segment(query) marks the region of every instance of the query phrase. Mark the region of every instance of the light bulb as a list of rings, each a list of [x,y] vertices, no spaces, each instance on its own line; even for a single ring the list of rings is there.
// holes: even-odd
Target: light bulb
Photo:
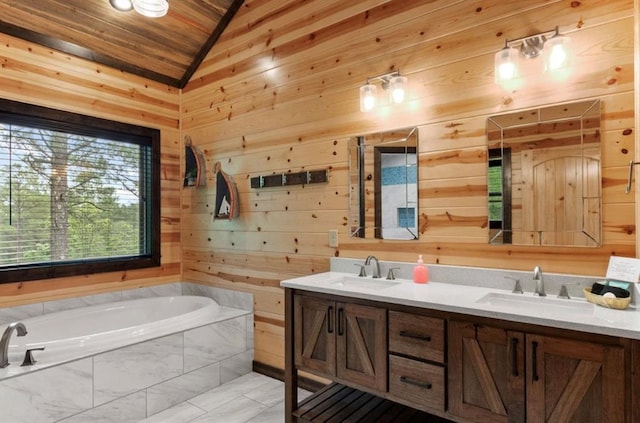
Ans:
[[[516,74],[516,67],[514,63],[508,62],[506,63],[501,63],[498,68],[498,75],[500,80],[509,80],[514,78]]]
[[[377,89],[375,85],[370,84],[368,83],[360,87],[360,110],[363,112],[368,112],[374,109],[376,102]]]
[[[558,70],[568,66],[569,58],[568,48],[570,41],[568,37],[559,35],[556,35],[546,42],[547,44],[544,49],[545,61],[545,70],[552,71]]]
[[[390,79],[389,83],[390,95],[392,102],[398,104],[402,103],[404,101],[405,93],[405,86],[408,78],[401,76],[397,76]]]
[[[515,79],[518,75],[518,63],[519,51],[512,47],[505,47],[495,54],[495,82],[499,84],[505,82]]]

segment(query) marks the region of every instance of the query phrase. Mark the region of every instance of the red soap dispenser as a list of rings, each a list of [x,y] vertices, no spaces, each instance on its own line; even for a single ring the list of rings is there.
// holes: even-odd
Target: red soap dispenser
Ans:
[[[413,272],[413,279],[414,283],[425,284],[428,282],[428,270],[423,261],[422,255],[419,255],[418,260]]]

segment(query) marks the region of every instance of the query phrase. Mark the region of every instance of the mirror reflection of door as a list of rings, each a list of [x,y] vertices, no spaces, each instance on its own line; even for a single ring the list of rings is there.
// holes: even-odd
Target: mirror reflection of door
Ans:
[[[602,208],[601,143],[600,128],[601,112],[599,99],[564,104],[491,116],[487,120],[488,162],[488,206],[490,243],[501,244],[595,247],[601,245],[602,229]]]
[[[375,197],[375,237],[383,239],[417,239],[417,156],[415,147],[375,147],[374,151]]]
[[[591,200],[594,196],[599,197],[600,165],[599,159],[583,155],[580,147],[569,147],[543,150],[533,150],[522,154],[522,174],[524,183],[530,182],[528,189],[524,189],[522,203],[522,238],[518,243],[541,245],[563,245],[586,246],[592,245],[594,241],[583,234],[583,225],[588,233],[595,234],[600,222],[600,212],[599,203]],[[576,211],[581,211],[582,219],[576,219]]]

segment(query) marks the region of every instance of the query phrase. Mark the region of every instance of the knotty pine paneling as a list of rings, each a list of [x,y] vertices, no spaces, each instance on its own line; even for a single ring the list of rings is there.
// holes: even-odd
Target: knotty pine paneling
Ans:
[[[176,85],[188,72],[191,65],[232,4],[232,0],[182,0],[173,4],[166,16],[161,19],[149,19],[137,13],[124,13],[117,11],[103,0],[69,0],[62,2],[51,0],[40,0],[36,2],[0,2],[0,14],[7,25],[16,25],[29,31],[58,39],[91,50],[85,53],[81,48],[68,48],[112,66],[116,63],[127,63],[131,71],[143,76],[149,76],[155,73],[158,80]]]
[[[634,154],[633,0],[568,2],[563,0],[509,1],[388,1],[356,0],[349,2],[314,0],[308,2],[247,0],[182,93],[182,131],[204,150],[209,168],[218,159],[237,182],[242,212],[236,221],[211,221],[214,176],[209,174],[208,187],[183,191],[183,278],[256,293],[256,361],[282,366],[283,316],[271,297],[282,299],[282,292],[273,281],[328,270],[330,256],[363,258],[372,253],[381,259],[411,261],[420,253],[431,263],[529,270],[539,264],[545,271],[603,275],[610,254],[633,256],[635,251],[635,195],[624,195],[625,165]],[[487,241],[485,120],[492,114],[592,98],[602,98],[603,247],[598,248],[490,246]],[[349,239],[348,140],[351,136],[416,125],[420,128],[419,174],[421,238],[419,242]],[[571,79],[558,83],[537,75],[527,76],[517,90],[506,92],[493,83],[493,57],[507,38],[513,39],[557,27],[572,38],[576,54]],[[358,105],[358,88],[366,78],[398,68],[410,81],[405,105],[362,115]],[[330,167],[330,182],[316,186],[251,189],[248,180],[252,176]],[[328,248],[327,230],[338,229],[340,247]]]
[[[0,96],[9,99],[154,128],[161,129],[161,255],[161,267],[57,279],[0,285],[0,307],[86,295],[175,282],[180,280],[182,255],[180,222],[181,216],[181,190],[180,161],[183,146],[180,140],[179,121],[180,93],[176,89],[29,43],[0,33]]]

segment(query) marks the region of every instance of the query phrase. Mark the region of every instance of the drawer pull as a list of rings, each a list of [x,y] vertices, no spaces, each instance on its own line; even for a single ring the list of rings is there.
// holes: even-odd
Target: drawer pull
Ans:
[[[401,382],[409,384],[420,387],[426,389],[430,389],[432,388],[432,384],[418,381],[405,376],[401,376],[400,379]]]
[[[399,333],[400,336],[419,340],[429,342],[431,341],[431,336],[429,335],[425,335],[413,334],[407,331],[402,330]]]
[[[515,378],[519,376],[518,365],[518,344],[519,342],[518,338],[513,337],[511,341],[512,347],[512,374]]]
[[[343,336],[344,334],[344,310],[341,306],[338,310],[337,319],[337,332],[338,336]]]
[[[538,368],[538,342],[534,341],[532,343],[532,381],[535,382],[539,381]]]

